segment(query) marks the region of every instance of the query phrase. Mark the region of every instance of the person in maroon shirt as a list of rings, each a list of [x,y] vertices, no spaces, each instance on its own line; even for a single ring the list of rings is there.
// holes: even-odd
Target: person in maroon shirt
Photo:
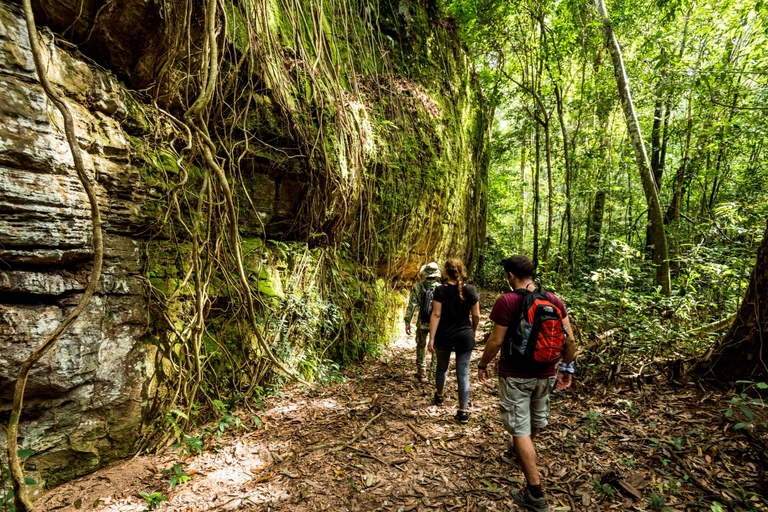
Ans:
[[[542,491],[534,446],[532,439],[540,429],[546,426],[549,413],[549,394],[557,382],[557,388],[563,390],[570,386],[572,380],[575,345],[567,312],[564,303],[551,292],[546,292],[547,299],[560,310],[565,334],[563,360],[558,363],[544,363],[532,362],[517,354],[502,349],[498,368],[500,413],[504,428],[512,435],[512,443],[527,482],[527,488],[513,491],[512,496],[516,503],[535,512],[546,512],[550,510]],[[532,259],[518,254],[503,261],[505,276],[513,291],[498,298],[490,315],[490,320],[494,322],[494,327],[485,347],[483,355],[478,365],[478,381],[486,383],[488,375],[487,366],[503,346],[506,338],[514,335],[524,297],[522,290],[534,291],[536,287],[532,279],[534,268]]]

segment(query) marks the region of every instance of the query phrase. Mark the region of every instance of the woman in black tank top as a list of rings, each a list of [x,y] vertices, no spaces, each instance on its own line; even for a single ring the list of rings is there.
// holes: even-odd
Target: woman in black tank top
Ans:
[[[460,423],[467,424],[469,415],[467,409],[470,388],[469,383],[469,366],[472,351],[475,346],[475,335],[479,321],[479,295],[473,286],[464,283],[466,277],[463,263],[457,259],[451,259],[445,262],[444,271],[448,278],[447,283],[437,288],[433,296],[433,310],[430,325],[430,334],[429,351],[435,353],[437,360],[436,383],[436,393],[433,400],[436,405],[442,405],[446,376],[452,351],[456,353],[456,371],[458,384],[459,406],[456,417]]]

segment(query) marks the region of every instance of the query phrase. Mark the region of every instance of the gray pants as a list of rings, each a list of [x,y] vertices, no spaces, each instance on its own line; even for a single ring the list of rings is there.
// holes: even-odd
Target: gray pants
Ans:
[[[437,359],[433,353],[429,355],[430,360],[428,376],[427,373],[426,357],[427,347],[427,339],[429,335],[429,330],[417,329],[415,339],[416,337],[417,353],[416,360],[418,375],[427,376],[430,382],[435,379],[435,375]]]
[[[532,427],[539,429],[547,426],[550,412],[550,402],[549,395],[555,385],[555,377],[539,379],[526,379],[511,377],[499,377],[499,403],[502,423],[504,428],[514,437],[523,437],[531,435]]]
[[[472,352],[472,349],[461,353],[456,353],[456,374],[458,383],[459,409],[466,410],[470,391],[469,374],[469,369]],[[435,381],[437,393],[443,395],[447,373],[450,362],[451,351],[435,350],[435,354],[437,358],[436,380]]]

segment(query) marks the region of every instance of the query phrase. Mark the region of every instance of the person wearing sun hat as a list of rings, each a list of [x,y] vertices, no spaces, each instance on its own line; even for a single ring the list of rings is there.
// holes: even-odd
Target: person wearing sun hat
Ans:
[[[439,285],[438,279],[442,275],[437,263],[431,262],[421,267],[420,274],[424,281],[418,283],[412,288],[404,319],[406,334],[411,335],[411,322],[415,311],[417,313],[416,326],[416,341],[417,355],[416,359],[417,371],[416,376],[420,382],[425,382],[427,375],[426,356],[427,338],[430,328],[430,318],[432,306],[432,294]],[[431,354],[429,369],[429,382],[434,381],[437,359]]]

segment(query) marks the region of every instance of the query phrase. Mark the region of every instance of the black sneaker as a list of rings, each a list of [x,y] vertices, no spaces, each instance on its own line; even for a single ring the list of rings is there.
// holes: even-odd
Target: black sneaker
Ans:
[[[438,406],[443,405],[444,401],[444,396],[441,396],[436,393],[435,393],[432,400],[433,404]]]
[[[469,420],[469,413],[466,411],[458,410],[456,413],[456,418],[459,423],[463,425],[464,425],[468,424]]]
[[[550,512],[549,504],[544,496],[537,498],[533,497],[527,488],[512,490],[511,497],[515,503],[533,512]]]

